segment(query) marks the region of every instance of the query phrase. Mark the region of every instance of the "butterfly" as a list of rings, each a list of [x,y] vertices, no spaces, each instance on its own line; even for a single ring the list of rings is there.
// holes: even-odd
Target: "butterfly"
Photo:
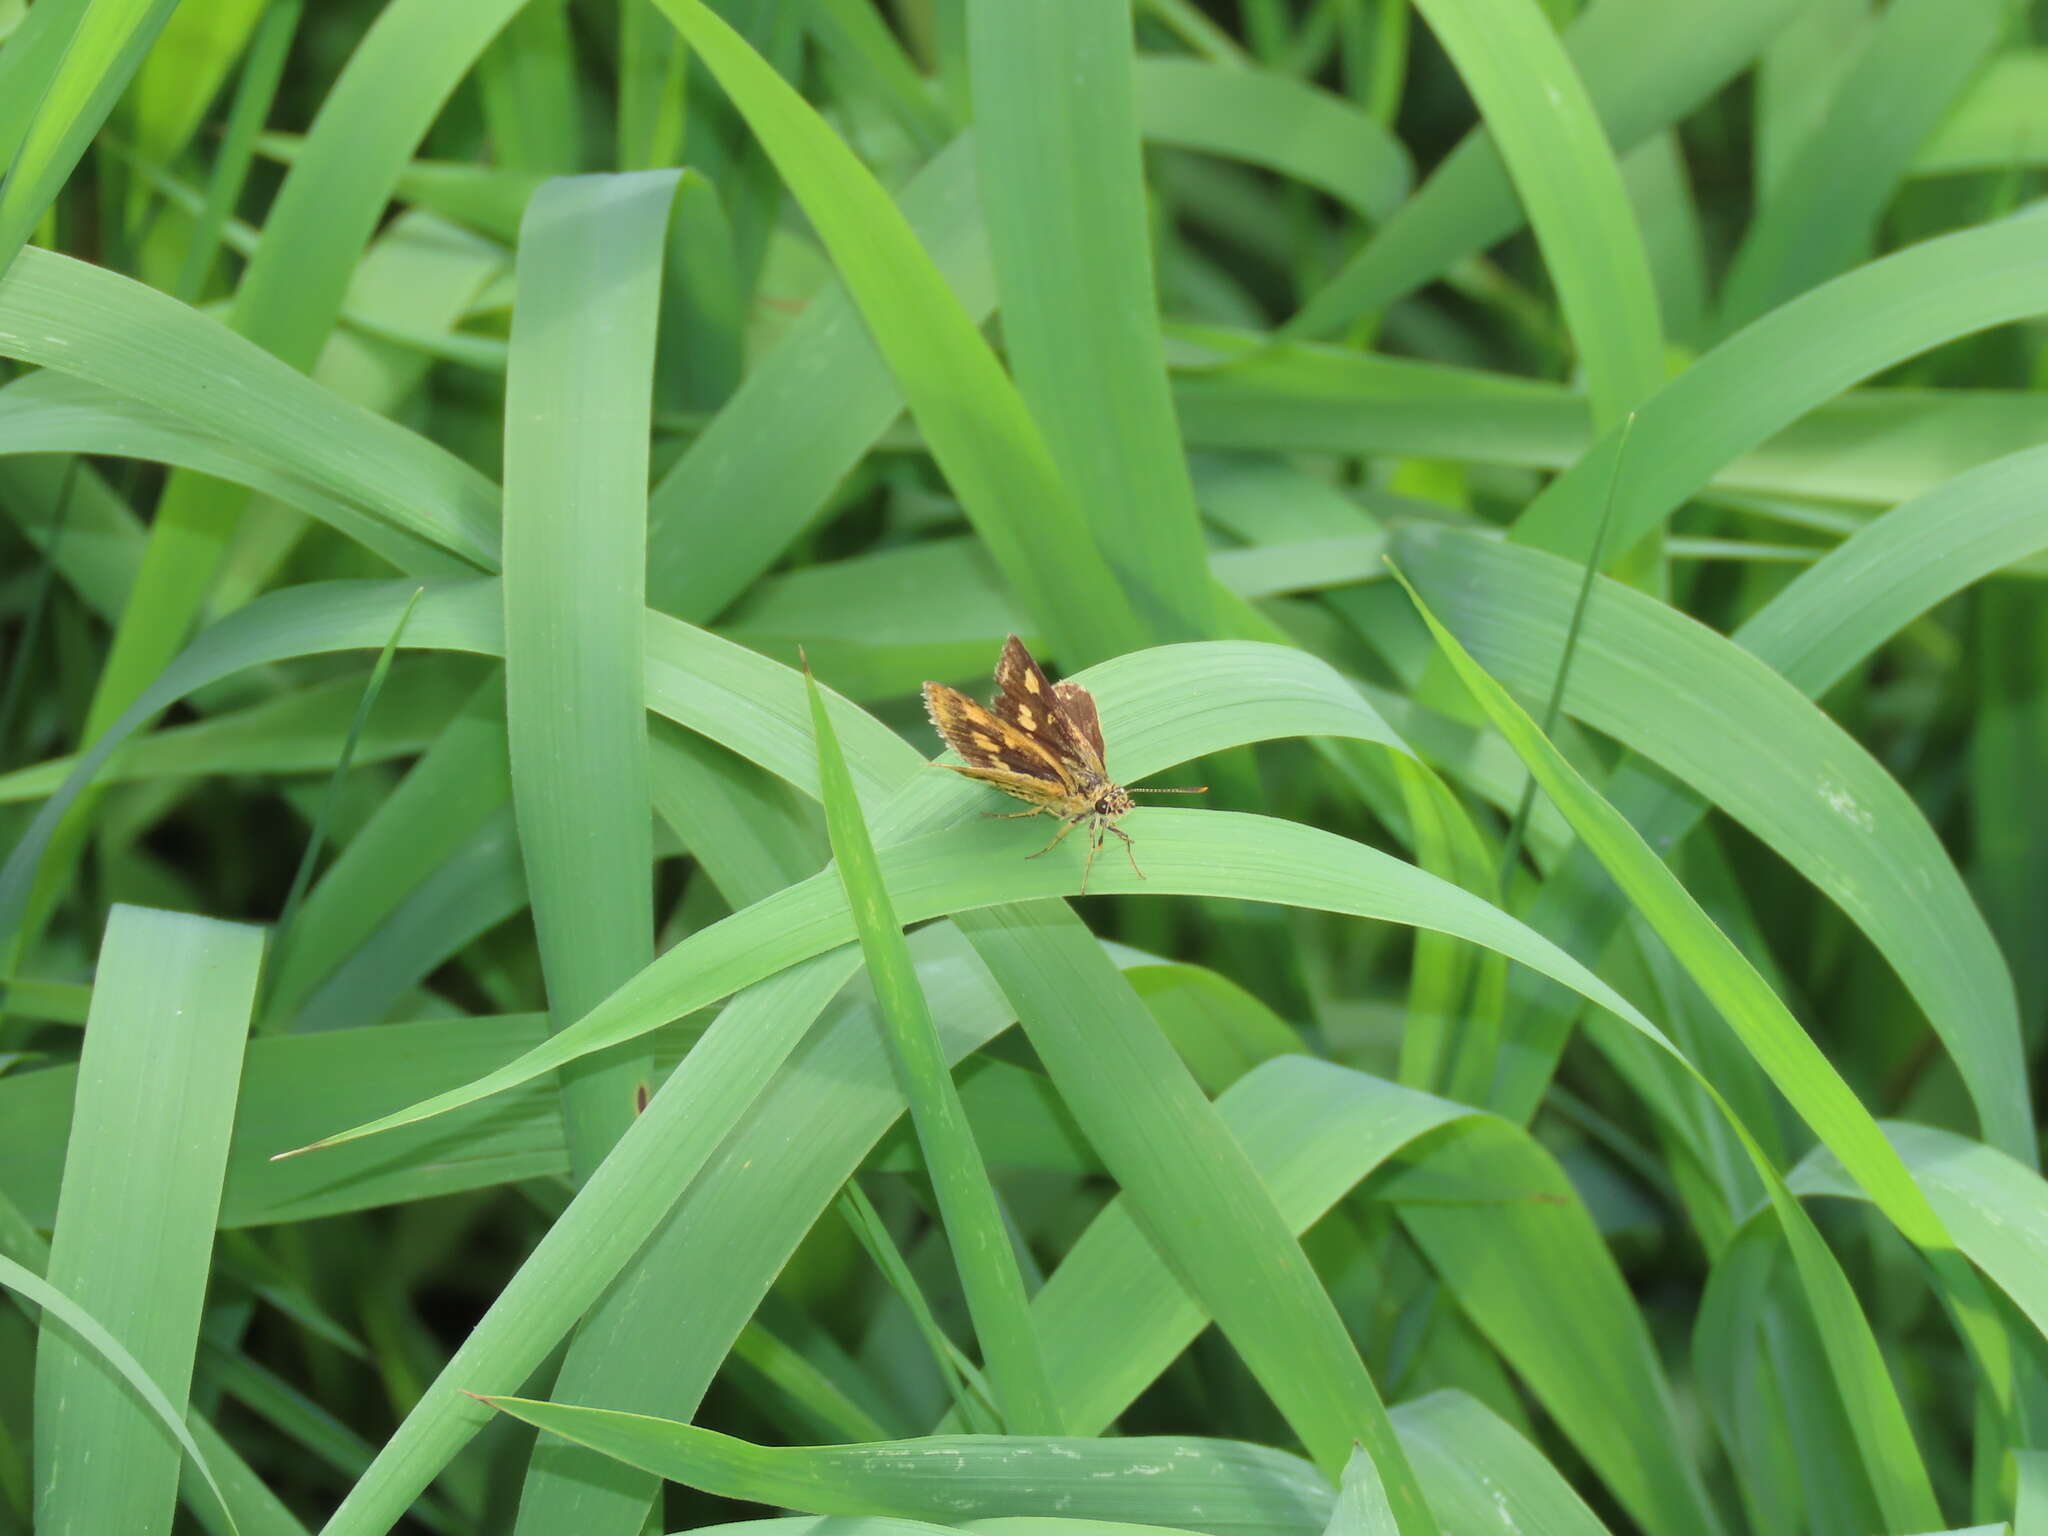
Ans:
[[[1143,880],[1129,837],[1116,822],[1133,807],[1132,792],[1109,778],[1096,702],[1085,688],[1068,680],[1053,685],[1016,635],[1009,635],[995,671],[996,694],[989,709],[947,685],[926,681],[922,693],[929,717],[944,742],[966,761],[961,765],[941,765],[1030,803],[1032,809],[1014,813],[985,813],[1001,820],[1052,814],[1062,825],[1033,859],[1052,851],[1076,826],[1087,824],[1091,838],[1080,890],[1086,894],[1088,874],[1109,833],[1123,839],[1134,872]],[[1202,793],[1205,789],[1151,789],[1136,793]]]

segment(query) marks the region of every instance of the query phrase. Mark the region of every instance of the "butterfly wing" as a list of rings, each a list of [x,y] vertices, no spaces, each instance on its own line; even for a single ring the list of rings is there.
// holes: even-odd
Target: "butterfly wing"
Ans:
[[[1055,700],[1071,731],[1092,753],[1091,768],[1106,775],[1106,756],[1097,707],[1091,693],[1077,683],[1063,681],[1054,685]]]
[[[1100,729],[1092,697],[1075,683],[1052,684],[1018,637],[1012,634],[1007,640],[995,673],[997,693],[992,705],[995,714],[1034,739],[1059,758],[1076,761],[1085,772],[1105,778]]]
[[[1080,787],[1066,759],[1048,745],[946,685],[928,681],[923,690],[928,714],[942,739],[964,760],[963,772],[1025,799],[1061,799],[1079,793]]]

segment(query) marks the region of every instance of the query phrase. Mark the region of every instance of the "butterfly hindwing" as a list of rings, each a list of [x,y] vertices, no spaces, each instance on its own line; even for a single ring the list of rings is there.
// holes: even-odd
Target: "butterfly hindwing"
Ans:
[[[1053,686],[1055,700],[1072,731],[1092,752],[1094,761],[1089,765],[1099,773],[1106,773],[1106,754],[1096,704],[1088,690],[1073,682],[1063,681]]]

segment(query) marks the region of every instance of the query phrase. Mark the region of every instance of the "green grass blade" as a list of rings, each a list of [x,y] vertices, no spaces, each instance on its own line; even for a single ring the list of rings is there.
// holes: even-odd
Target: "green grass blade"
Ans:
[[[1457,1529],[1482,1529],[1496,1522],[1510,1522],[1515,1530],[1555,1532],[1559,1536],[1603,1536],[1607,1528],[1537,1448],[1478,1401],[1461,1393],[1439,1392],[1396,1409],[1396,1425],[1439,1507],[1446,1510],[1446,1523]]]
[[[1534,0],[1415,0],[1418,8],[1451,56],[1501,151],[1540,247],[1586,378],[1596,429],[1612,428],[1657,387],[1663,376],[1661,323],[1643,242],[1614,157],[1583,83]]]
[[[854,787],[820,691],[806,670],[807,689],[819,755],[822,796],[836,865],[883,1021],[891,1061],[910,1110],[1004,1426],[1024,1434],[1058,1433],[1062,1424],[1029,1316],[1028,1300],[984,1160],[977,1147],[886,887]]]
[[[2048,1279],[2033,1257],[2048,1230],[2048,1191],[2039,1173],[1992,1148],[1938,1128],[1890,1120],[1881,1126],[1962,1248],[2048,1338]],[[1817,1147],[1795,1168],[1787,1181],[1800,1196],[1867,1200],[1869,1196],[1846,1175],[1836,1157]]]
[[[585,168],[581,142],[581,110],[576,54],[566,0],[531,0],[517,9],[503,31],[479,57],[475,76],[497,163],[516,173],[572,174]]]
[[[1355,1443],[1364,1446],[1378,1468],[1402,1533],[1434,1533],[1436,1524],[1387,1420],[1383,1403],[1325,1289],[1244,1153],[1086,927],[1062,905],[1003,906],[956,919],[1016,1009],[1063,1100],[1131,1202],[1148,1235],[1168,1256],[1326,1474],[1340,1470]],[[1199,1183],[1181,1176],[1189,1166],[1205,1170]]]
[[[218,257],[226,226],[240,200],[255,151],[256,140],[275,103],[289,50],[303,13],[302,0],[266,0],[249,46],[223,133],[221,152],[208,181],[205,203],[196,217],[179,274],[171,291],[188,304],[198,299]],[[188,78],[179,82],[187,102],[197,97]],[[177,17],[202,15],[196,7],[179,10]],[[157,73],[145,68],[144,84]],[[148,145],[149,137],[138,133],[139,144]]]
[[[1211,633],[1210,582],[1192,489],[1166,384],[1134,98],[1132,25],[1123,7],[1068,0],[1024,8],[998,0],[971,0],[967,8],[983,210],[997,277],[1009,364],[1095,546],[1102,551],[1145,631],[1156,641],[1193,639]]]
[[[838,1212],[891,1292],[906,1311],[952,1401],[954,1414],[975,1433],[1000,1432],[998,1402],[981,1369],[957,1347],[939,1322],[935,1310],[882,1217],[856,1179],[849,1179],[837,1201]]]
[[[309,895],[297,935],[273,945],[270,1011],[275,1023],[289,1023],[322,980],[364,941],[404,897],[457,850],[492,814],[507,805],[510,793],[504,717],[502,673],[494,671],[473,692],[400,783],[342,849]]]
[[[1361,1448],[1355,1450],[1344,1471],[1337,1499],[1324,1530],[1324,1536],[1395,1536],[1398,1530],[1382,1483],[1373,1463]]]
[[[663,261],[678,172],[648,172],[552,181],[536,195],[523,224],[506,409],[505,610],[507,717],[513,798],[551,1011],[560,1024],[579,1016],[653,956],[651,814],[642,653],[650,392]],[[630,1054],[585,1064],[562,1078],[573,1168],[586,1178],[636,1114],[635,1093],[647,1089],[647,1061]]]
[[[354,759],[357,745],[386,682],[406,621],[412,612],[410,604],[373,667],[341,745],[319,812],[315,817],[290,887],[273,932],[274,945],[282,951],[307,889],[323,843],[333,808]]]
[[[1098,865],[1090,887],[1105,894],[1197,894],[1322,908],[1450,932],[1532,966],[1634,1022],[1642,1017],[1613,991],[1540,937],[1470,893],[1373,849],[1297,824],[1222,812],[1180,812],[1152,809],[1135,812],[1134,831],[1150,865],[1146,879]],[[851,919],[834,876],[817,876],[697,933],[675,946],[589,1014],[520,1061],[460,1090],[425,1099],[409,1111],[333,1134],[303,1149],[332,1145],[443,1113],[637,1036],[779,970],[854,938]],[[968,825],[886,847],[881,857],[889,890],[906,921],[1070,894],[1078,887],[1080,850],[1033,864],[1025,859],[1032,837],[1018,829]],[[961,805],[940,821],[977,813]]]
[[[1062,480],[1039,430],[981,336],[873,177],[792,88],[729,27],[696,0],[657,0],[742,112],[821,237],[882,350],[945,476],[1002,569],[1034,612],[1045,615],[1073,661],[1091,661],[1132,648],[1144,634]]]
[[[2042,496],[2048,456],[2030,450],[1969,471],[1874,520],[1796,580],[1736,632],[1735,640],[1812,698],[1824,693],[1914,618],[1976,581],[2048,547],[2048,520]],[[1602,922],[1611,927],[1613,908],[1602,879],[1588,879],[1590,856],[1579,853],[1576,868],[1548,881],[1525,919],[1573,949],[1599,942]],[[1533,1004],[1549,1021],[1518,1026],[1526,1047],[1516,1082],[1502,1081],[1490,1102],[1505,1115],[1524,1121],[1532,1111],[1578,1002],[1552,993]],[[1661,776],[1625,763],[1608,783],[1608,796],[1661,844],[1675,845],[1705,813],[1704,802],[1676,803],[1685,796]],[[1457,625],[1493,664],[1507,671],[1512,662],[1460,619]],[[1944,977],[1944,984],[1982,982],[1983,976]],[[1455,600],[1439,586],[1438,599],[1449,613]],[[1514,602],[1524,602],[1530,591],[1517,581]]]
[[[568,1024],[653,958],[651,779],[643,665],[652,392],[665,260],[683,173],[662,170],[552,180],[537,191],[522,222],[505,407],[505,566],[506,704],[512,797],[553,1026]],[[547,122],[573,105],[555,71],[568,66],[566,8],[553,4],[525,10],[491,52],[500,67],[485,77],[487,115],[537,119],[507,146],[514,169],[535,168],[575,152]],[[575,1447],[537,1446],[520,1503],[518,1529],[637,1533],[660,1490],[643,1478],[619,1479]],[[573,1178],[586,1181],[634,1119],[652,1087],[652,1057],[632,1047],[583,1060],[560,1077]]]
[[[1398,1157],[1414,1166],[1389,1181],[1386,1194],[1470,1315],[1642,1523],[1662,1529],[1712,1531],[1715,1524],[1688,1463],[1652,1344],[1626,1304],[1626,1283],[1556,1164],[1524,1134],[1454,1104],[1331,1064],[1290,1056],[1265,1064],[1218,1097],[1218,1112],[1263,1179],[1291,1230],[1304,1232]],[[1082,1429],[1106,1426],[1202,1331],[1208,1316],[1122,1199],[1103,1209],[1034,1301],[1062,1397]],[[1493,1260],[1501,1248],[1453,1214],[1479,1201],[1519,1234],[1511,1245],[1530,1262],[1504,1274]]]
[[[1678,122],[1736,77],[1798,9],[1800,0],[1742,0],[1717,7],[1710,23],[1676,28],[1662,0],[1605,0],[1589,7],[1565,35],[1566,47],[1617,155],[1626,155],[1650,135]],[[1293,337],[1327,336],[1362,314],[1382,309],[1520,227],[1523,215],[1496,142],[1483,129],[1468,137],[1397,214],[1378,230],[1286,327]]]
[[[119,122],[140,153],[163,164],[173,161],[187,150],[237,62],[252,46],[252,37],[267,7],[264,0],[229,0],[209,7],[182,7],[173,14],[124,98]]]
[[[691,1054],[692,1071],[670,1079],[547,1233],[322,1528],[322,1536],[371,1536],[389,1529],[490,1415],[464,1394],[516,1391],[627,1265],[666,1215],[693,1168],[702,1166],[854,968],[853,956],[830,956],[774,979],[726,1008]]]
[[[408,535],[413,545],[448,551],[480,570],[497,564],[497,493],[483,476],[436,445],[333,395],[221,325],[127,278],[51,253],[31,249],[0,280],[0,353],[83,378],[248,446]],[[428,569],[448,571],[445,557]]]
[[[2009,1358],[1978,1282],[1913,1176],[1839,1075],[1745,958],[1712,923],[1627,822],[1577,775],[1500,686],[1485,674],[1424,606],[1424,619],[1463,680],[1596,854],[1816,1135],[1839,1156],[1881,1210],[1936,1268],[1964,1336],[1974,1347],[1994,1391],[2010,1391]],[[1847,1282],[1759,1157],[1789,1235],[1836,1370],[1841,1373],[1867,1468],[1889,1519],[1901,1523],[1939,1522],[1924,1467],[1914,1455],[1899,1402],[1884,1382],[1882,1363]]]
[[[1163,1436],[1096,1440],[1017,1436],[952,1436],[865,1445],[790,1448],[758,1446],[688,1424],[499,1396],[490,1403],[508,1414],[598,1446],[672,1479],[734,1497],[837,1515],[884,1514],[958,1518],[961,1489],[974,1488],[982,1518],[1071,1512],[1098,1519],[1126,1519],[1282,1536],[1318,1529],[1331,1503],[1330,1489],[1304,1461],[1260,1446]]]
[[[2036,211],[1923,243],[1858,268],[1784,305],[1718,346],[1642,405],[1620,478],[1610,550],[1627,549],[1662,522],[1724,466],[1846,386],[1946,341],[2048,309],[2048,259],[2041,255],[2043,215]],[[1582,560],[1592,543],[1596,507],[1611,473],[1620,434],[1617,428],[1525,508],[1513,529],[1516,540]]]
[[[400,0],[381,9],[323,103],[265,220],[264,237],[238,286],[232,310],[233,328],[301,371],[310,371],[341,310],[352,274],[395,189],[400,174],[444,104],[490,41],[521,7],[522,0],[470,0],[453,8],[433,0]]]
[[[1936,835],[1901,787],[1844,732],[1763,663],[1657,602],[1608,582],[1589,605],[1566,710],[1657,762],[1769,842],[1861,926],[1912,991],[1963,1074],[1988,1137],[2016,1157],[2033,1156],[2032,1118],[2017,1065],[2022,1056],[2016,1005],[1998,946]],[[1402,540],[1401,547],[1462,637],[1513,685],[1539,692],[1552,683],[1579,573],[1542,555],[1453,536]],[[1547,615],[1538,627],[1525,620],[1539,605]],[[1540,650],[1530,642],[1536,627],[1548,632]]]
[[[142,1401],[161,1428],[200,1471],[208,1486],[225,1501],[210,1457],[201,1449],[178,1408],[132,1354],[93,1316],[62,1291],[14,1259],[0,1253],[0,1284],[31,1302],[62,1327],[49,1332],[81,1359],[88,1352],[119,1375]]]
[[[815,295],[775,349],[747,373],[734,394],[660,481],[650,499],[650,605],[700,623],[713,617],[774,564],[903,409],[904,394],[862,321],[861,308],[835,284]],[[981,228],[972,140],[963,137],[935,156],[901,195],[901,214],[974,324],[983,321],[994,306],[994,281]],[[795,417],[815,423],[795,453],[781,424]],[[724,514],[735,504],[750,508],[749,517],[735,521]]]
[[[90,5],[90,0],[56,0],[21,17],[0,48],[0,159],[11,164],[73,33]]]
[[[1337,97],[1281,73],[1180,58],[1141,56],[1134,62],[1138,124],[1147,141],[1203,151],[1275,169],[1332,194],[1369,219],[1384,220],[1408,197],[1413,173],[1408,150],[1375,121]]]
[[[421,1082],[463,1082],[545,1037],[540,1014],[468,1018],[258,1038],[250,1043],[218,1221],[221,1230],[268,1226],[421,1199],[526,1178],[559,1177],[568,1169],[558,1100],[547,1084],[507,1101],[503,1117],[466,1117],[448,1133],[407,1141],[398,1156],[353,1159],[342,1153],[324,1172],[308,1177],[304,1166],[268,1161],[277,1139],[293,1134],[301,1103],[316,1097],[370,1112],[403,1104]],[[9,1190],[36,1226],[53,1224],[77,1080],[75,1067],[53,1067],[0,1080],[0,1154],[7,1159]],[[443,1155],[454,1144],[463,1150],[460,1160]]]
[[[177,1400],[189,1386],[231,1126],[262,948],[260,930],[136,908],[116,907],[100,957],[48,1273],[50,1284],[128,1343],[138,1366]],[[53,1530],[168,1531],[177,1476],[178,1445],[165,1437],[157,1416],[138,1407],[124,1386],[108,1377],[100,1358],[46,1324],[36,1372],[38,1521]],[[118,1456],[121,1476],[91,1475],[86,1468]]]
[[[1881,216],[1917,151],[1989,56],[2011,12],[2003,0],[1900,0],[1885,9],[1829,100],[1825,116],[1808,133],[1772,187],[1731,265],[1722,301],[1721,328],[1732,331],[1867,257]]]
[[[7,271],[60,191],[176,7],[176,0],[94,0],[79,13],[62,52],[46,79],[20,85],[40,91],[40,99],[14,152],[4,182],[0,182],[0,275]]]

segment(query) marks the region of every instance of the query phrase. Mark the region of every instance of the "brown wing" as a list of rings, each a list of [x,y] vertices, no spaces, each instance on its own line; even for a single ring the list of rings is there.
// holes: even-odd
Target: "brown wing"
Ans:
[[[1096,705],[1090,692],[1076,682],[1063,681],[1054,685],[1055,700],[1070,729],[1092,753],[1093,760],[1089,764],[1096,772],[1106,774],[1106,753]]]
[[[994,713],[1040,743],[1059,758],[1077,758],[1081,764],[1098,773],[1102,772],[1102,753],[1099,744],[1099,725],[1089,728],[1094,719],[1093,699],[1088,699],[1085,722],[1073,718],[1065,691],[1070,689],[1087,699],[1086,692],[1071,684],[1053,685],[1017,636],[1010,635],[994,673],[998,691],[991,705]]]
[[[946,685],[927,681],[923,690],[927,711],[940,736],[972,769],[1032,779],[1066,792],[1074,788],[1075,780],[1060,753]]]
[[[1086,809],[1089,803],[1085,796],[1078,795],[1065,785],[1034,776],[1012,773],[1005,770],[946,764],[951,771],[989,785],[1056,815],[1069,816]]]

